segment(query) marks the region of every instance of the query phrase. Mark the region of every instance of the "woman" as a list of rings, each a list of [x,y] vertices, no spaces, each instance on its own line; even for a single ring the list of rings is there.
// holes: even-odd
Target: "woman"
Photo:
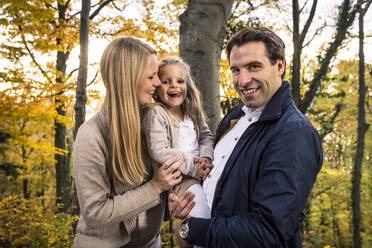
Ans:
[[[153,94],[160,83],[157,73],[158,67],[155,50],[148,45],[135,38],[129,37],[120,37],[113,40],[107,47],[102,56],[100,64],[100,71],[106,90],[106,94],[103,106],[95,116],[80,127],[74,146],[74,166],[75,180],[80,207],[82,214],[78,224],[74,243],[74,247],[160,247],[160,227],[164,216],[166,196],[164,192],[181,182],[181,173],[177,168],[182,164],[184,160],[173,157],[165,162],[161,167],[152,169],[151,163],[141,135],[141,106],[151,103]]]

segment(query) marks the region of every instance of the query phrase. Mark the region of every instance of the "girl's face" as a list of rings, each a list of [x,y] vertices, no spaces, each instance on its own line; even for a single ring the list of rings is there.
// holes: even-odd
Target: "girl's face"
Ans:
[[[138,83],[136,94],[140,105],[143,105],[148,104],[152,102],[152,97],[155,92],[156,88],[160,85],[160,82],[158,76],[158,64],[156,56],[152,54],[148,56],[146,67],[144,73],[144,78]]]
[[[173,110],[181,109],[180,107],[183,102],[186,98],[187,94],[187,88],[186,83],[182,69],[177,65],[167,65],[162,67],[159,72],[159,76],[161,83],[160,87],[157,90],[157,94],[161,101],[168,106],[170,110],[175,109]]]

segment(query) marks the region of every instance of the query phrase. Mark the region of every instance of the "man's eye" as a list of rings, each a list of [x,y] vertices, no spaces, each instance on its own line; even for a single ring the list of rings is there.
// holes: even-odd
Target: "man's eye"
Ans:
[[[240,71],[238,69],[234,68],[230,70],[232,71],[231,72],[234,74],[238,73]]]
[[[254,71],[259,69],[261,67],[258,65],[250,65],[249,68],[249,70],[253,70]]]

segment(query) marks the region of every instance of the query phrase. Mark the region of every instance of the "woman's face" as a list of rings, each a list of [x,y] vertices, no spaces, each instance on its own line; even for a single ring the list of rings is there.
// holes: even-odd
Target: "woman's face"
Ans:
[[[152,102],[152,97],[157,87],[160,86],[160,81],[158,77],[158,62],[156,56],[152,54],[148,56],[146,67],[144,73],[144,78],[139,82],[136,93],[140,105],[143,105],[148,104]]]

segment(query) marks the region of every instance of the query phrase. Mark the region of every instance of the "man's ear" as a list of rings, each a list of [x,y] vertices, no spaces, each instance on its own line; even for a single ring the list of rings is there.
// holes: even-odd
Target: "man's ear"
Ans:
[[[282,76],[285,71],[286,65],[284,60],[278,59],[277,63],[278,67],[276,68],[278,68],[278,72],[279,76]]]

